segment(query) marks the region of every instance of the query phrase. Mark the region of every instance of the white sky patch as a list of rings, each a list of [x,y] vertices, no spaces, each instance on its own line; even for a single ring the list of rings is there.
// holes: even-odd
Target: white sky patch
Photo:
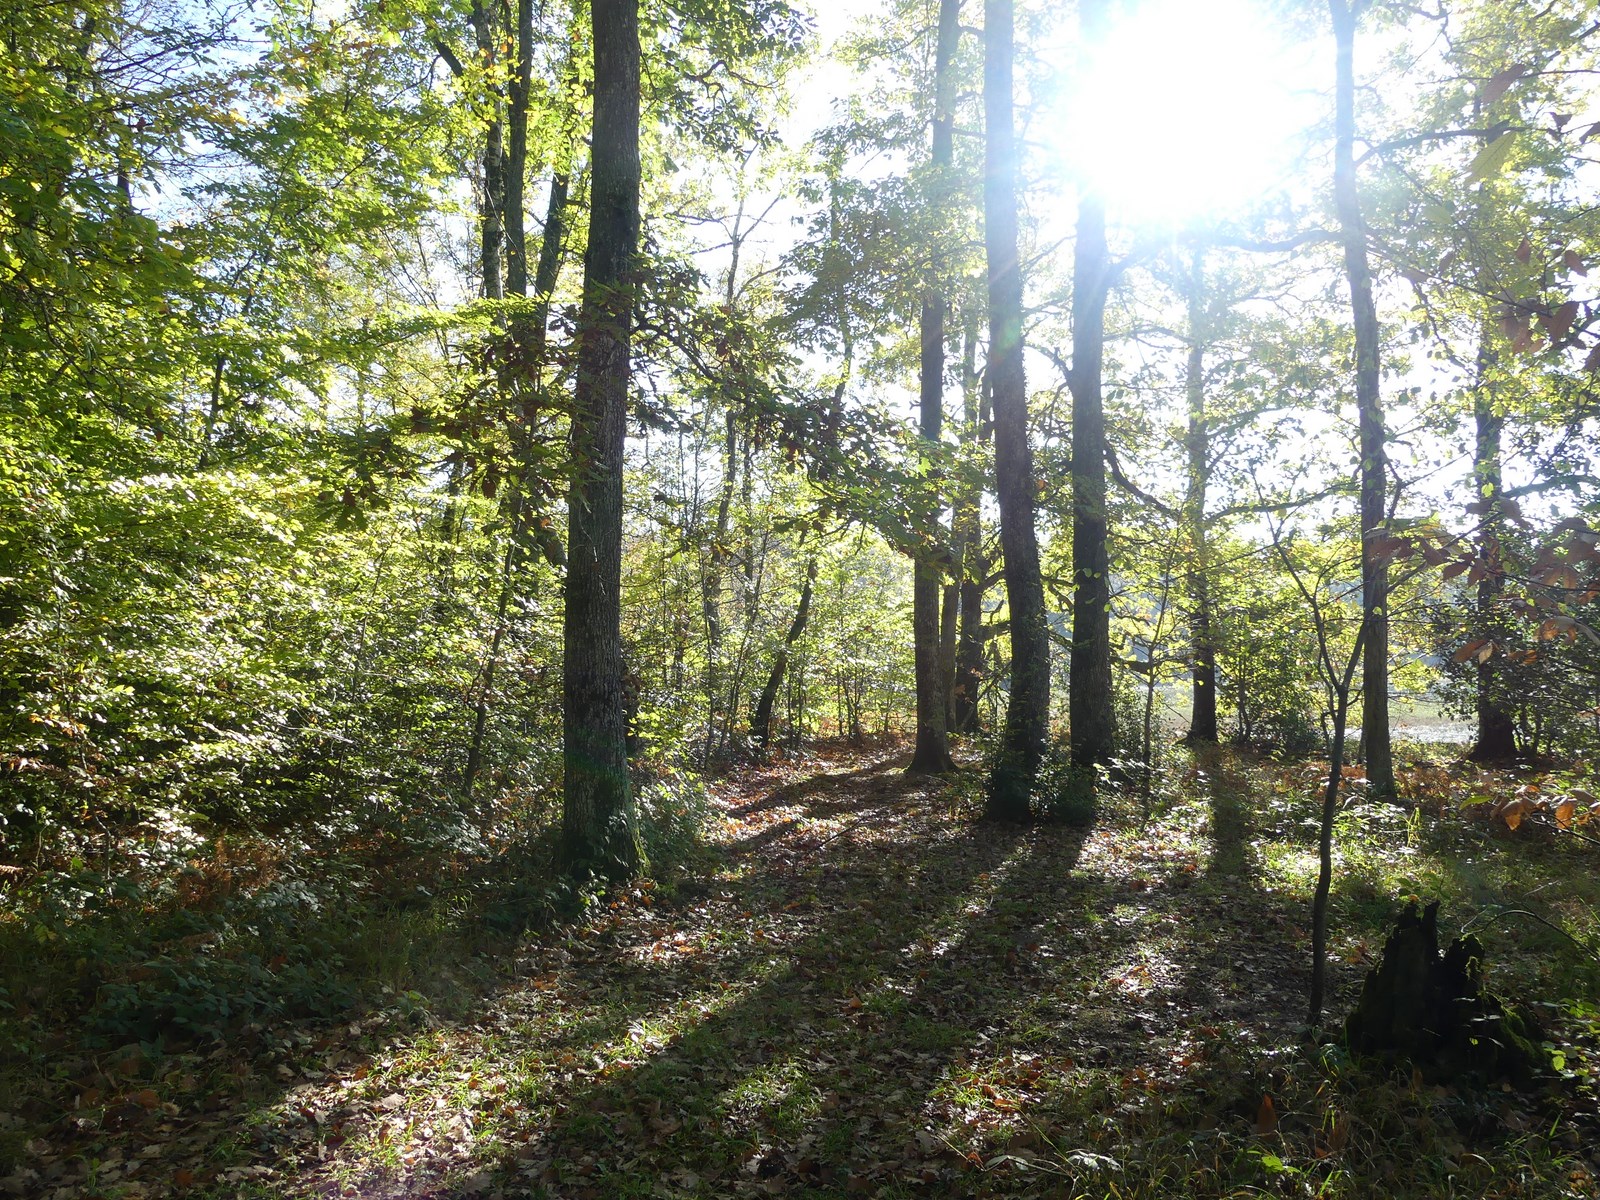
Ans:
[[[1331,104],[1323,89],[1332,72],[1331,44],[1287,41],[1283,27],[1254,0],[1145,0],[1124,13],[1099,45],[1081,47],[1080,68],[1065,67],[1055,104],[1060,117],[1043,125],[1058,132],[1051,150],[1102,193],[1113,216],[1137,224],[1178,224],[1193,218],[1226,216],[1287,184],[1296,173],[1295,151],[1305,127],[1322,117]]]

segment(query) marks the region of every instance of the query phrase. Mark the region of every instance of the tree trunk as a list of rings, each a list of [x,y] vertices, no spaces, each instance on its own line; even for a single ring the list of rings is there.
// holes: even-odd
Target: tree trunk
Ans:
[[[992,383],[996,446],[996,485],[1010,619],[1011,659],[1010,693],[1003,730],[988,788],[986,813],[995,820],[1027,820],[1048,733],[1050,683],[1048,634],[1034,512],[1036,489],[1028,432],[1027,391],[1024,370],[1022,316],[1023,285],[1018,247],[1017,154],[1013,126],[1013,0],[985,0],[985,225],[990,333],[989,375]]]
[[[1073,406],[1071,469],[1072,487],[1074,588],[1069,688],[1071,755],[1074,766],[1089,767],[1109,762],[1115,755],[1115,726],[1112,693],[1110,630],[1110,601],[1105,468],[1106,443],[1102,391],[1103,328],[1109,266],[1103,202],[1087,193],[1080,200],[1074,263],[1072,392]]]
[[[1188,408],[1186,447],[1188,473],[1184,517],[1190,544],[1190,564],[1187,583],[1191,608],[1190,619],[1192,702],[1191,723],[1186,740],[1192,743],[1215,744],[1218,740],[1218,718],[1216,652],[1213,638],[1210,586],[1208,526],[1206,512],[1210,465],[1210,450],[1204,374],[1206,340],[1209,335],[1205,319],[1205,286],[1203,258],[1197,251],[1194,261],[1188,300],[1189,351],[1185,377]]]
[[[498,88],[491,90],[492,115],[485,137],[482,217],[480,224],[480,263],[483,271],[482,292],[487,299],[499,300],[505,297],[503,269],[505,192],[504,133]],[[492,67],[496,58],[500,31],[490,6],[480,2],[472,8],[470,16],[479,53],[486,68]]]
[[[913,587],[913,623],[917,712],[915,749],[907,772],[914,774],[944,773],[955,769],[948,747],[948,698],[942,649],[940,613],[941,577],[939,547],[929,544],[917,555]],[[943,256],[936,248],[922,302],[920,326],[920,437],[932,446],[938,446],[942,432],[947,301],[942,290]],[[960,39],[960,0],[941,0],[936,52],[929,205],[942,209],[948,190],[947,176],[953,164],[953,92],[950,67]]]
[[[564,757],[563,849],[571,870],[617,879],[635,873],[644,863],[627,763],[623,657],[620,630],[620,594],[624,450],[630,377],[630,346],[639,226],[640,162],[639,158],[640,64],[638,0],[592,0],[591,13],[595,70],[590,219],[582,305],[577,325],[578,369],[574,391],[571,439],[573,480],[569,500],[569,542],[564,623],[563,707]]]
[[[512,296],[527,296],[528,276],[525,201],[528,135],[528,116],[531,87],[533,44],[533,0],[517,0],[515,42],[516,59],[510,84],[507,120],[508,151],[504,169],[504,222],[505,228],[507,291]]]
[[[759,698],[751,723],[751,737],[763,751],[769,748],[773,712],[779,692],[782,687],[794,646],[803,635],[807,626],[818,567],[818,560],[813,556],[808,562],[806,576],[795,615],[777,654]]]
[[[941,588],[939,642],[939,671],[945,702],[945,725],[948,733],[954,733],[955,713],[954,697],[956,654],[959,626],[960,584],[954,580],[946,580]],[[959,530],[952,529],[952,558],[957,570],[965,557]]]
[[[1355,367],[1361,460],[1360,483],[1360,518],[1362,533],[1362,582],[1364,643],[1362,727],[1368,778],[1372,795],[1384,797],[1396,794],[1389,723],[1388,664],[1389,599],[1387,558],[1379,551],[1386,526],[1386,438],[1380,401],[1380,335],[1354,156],[1355,126],[1355,93],[1353,53],[1358,7],[1354,0],[1329,0],[1337,48],[1336,80],[1335,200],[1351,297],[1355,343]]]

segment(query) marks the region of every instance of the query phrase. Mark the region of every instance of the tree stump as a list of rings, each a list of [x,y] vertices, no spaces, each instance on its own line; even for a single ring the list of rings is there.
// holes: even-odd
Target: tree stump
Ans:
[[[1529,1083],[1536,1071],[1549,1065],[1532,1020],[1483,987],[1482,946],[1473,936],[1457,938],[1440,954],[1437,927],[1438,902],[1429,905],[1420,915],[1414,901],[1401,914],[1387,940],[1380,963],[1368,973],[1358,1004],[1345,1023],[1346,1044],[1353,1053],[1409,1061],[1429,1078],[1442,1081],[1473,1077]]]

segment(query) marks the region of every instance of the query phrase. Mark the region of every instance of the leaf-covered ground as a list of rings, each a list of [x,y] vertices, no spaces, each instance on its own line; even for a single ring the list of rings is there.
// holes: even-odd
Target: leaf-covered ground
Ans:
[[[26,1141],[5,1189],[22,1196],[697,1197],[822,1196],[1595,1196],[1600,1140],[1595,1107],[1593,961],[1551,927],[1593,939],[1596,855],[1585,843],[1502,837],[1463,821],[1357,804],[1346,812],[1336,921],[1334,1011],[1344,1012],[1398,894],[1442,895],[1458,919],[1475,913],[1491,951],[1508,957],[1495,982],[1538,1002],[1565,1071],[1537,1094],[1449,1088],[1302,1048],[1314,769],[1264,767],[1221,755],[1178,763],[1151,797],[1109,799],[1094,829],[993,827],[974,821],[975,774],[950,782],[903,777],[902,757],[815,759],[737,776],[717,793],[712,845],[688,866],[591,907],[584,921],[521,943],[462,1019],[412,1017],[246,1031],[230,1043],[166,1055],[140,1046],[73,1059],[45,1103],[36,1097],[0,1118]]]

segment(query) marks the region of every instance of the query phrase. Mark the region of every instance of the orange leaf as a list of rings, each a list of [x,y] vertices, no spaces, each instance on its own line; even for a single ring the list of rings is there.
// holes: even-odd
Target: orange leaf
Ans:
[[[1277,1127],[1279,1120],[1272,1098],[1269,1094],[1263,1096],[1259,1107],[1255,1125],[1256,1134],[1264,1136],[1273,1132]]]

